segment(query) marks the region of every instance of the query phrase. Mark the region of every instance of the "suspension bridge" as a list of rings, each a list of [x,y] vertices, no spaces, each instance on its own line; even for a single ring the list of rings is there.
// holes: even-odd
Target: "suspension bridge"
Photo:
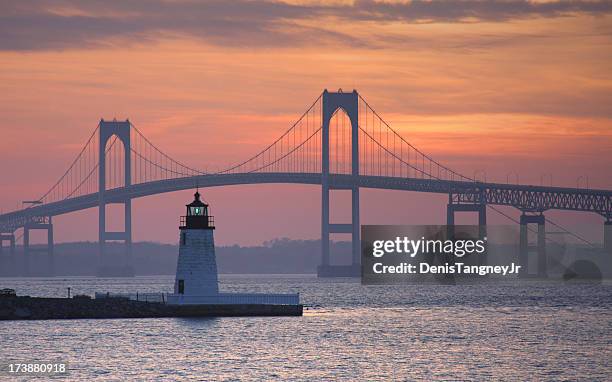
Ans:
[[[440,163],[421,151],[394,130],[358,92],[330,92],[325,90],[289,128],[273,142],[248,159],[222,170],[208,171],[188,166],[174,159],[155,145],[130,121],[101,121],[69,167],[52,187],[28,207],[0,215],[0,252],[5,241],[13,254],[17,240],[22,239],[26,269],[33,248],[30,244],[30,230],[47,230],[47,244],[44,249],[49,260],[49,272],[53,273],[53,217],[93,207],[98,207],[99,222],[98,229],[100,258],[104,258],[108,241],[124,241],[126,258],[130,260],[132,242],[131,201],[136,198],[191,188],[249,184],[282,183],[320,185],[322,191],[320,276],[359,274],[360,252],[360,213],[359,193],[361,188],[367,188],[448,194],[447,225],[454,225],[455,213],[464,211],[477,213],[479,226],[486,226],[487,207],[496,211],[495,206],[512,206],[520,211],[520,262],[526,265],[528,252],[527,233],[530,224],[537,224],[538,274],[546,275],[545,244],[545,212],[551,210],[569,210],[600,214],[604,221],[604,248],[612,253],[612,191],[604,190],[495,183],[489,183],[465,176]],[[336,190],[350,190],[352,202],[351,220],[343,224],[330,224],[330,193]],[[352,264],[347,266],[330,265],[330,233],[350,234],[352,243]],[[124,205],[124,230],[119,232],[106,230],[106,208],[108,204]]]

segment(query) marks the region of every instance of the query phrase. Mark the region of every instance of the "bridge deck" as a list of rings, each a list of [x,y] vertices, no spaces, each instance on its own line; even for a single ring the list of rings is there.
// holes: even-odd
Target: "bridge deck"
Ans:
[[[448,194],[453,194],[455,203],[479,203],[512,206],[524,211],[540,212],[552,209],[594,212],[603,216],[608,220],[612,220],[612,191],[602,190],[508,184],[461,181],[360,175],[356,177],[342,174],[331,174],[329,178],[330,186],[337,188],[350,188],[355,184],[363,188],[383,189]],[[104,193],[106,202],[116,202],[158,194],[193,188],[196,184],[201,188],[248,184],[270,184],[274,183],[319,185],[323,176],[319,173],[271,173],[260,173],[215,174],[154,181],[108,190]],[[16,229],[23,226],[35,217],[60,215],[97,206],[99,202],[99,193],[93,193],[56,202],[40,205],[0,215],[0,232],[12,232]]]

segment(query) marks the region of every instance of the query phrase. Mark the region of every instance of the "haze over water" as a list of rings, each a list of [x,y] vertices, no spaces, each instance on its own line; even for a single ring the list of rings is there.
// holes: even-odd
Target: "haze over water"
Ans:
[[[608,280],[602,284],[533,281],[458,285],[363,286],[355,280],[331,279],[321,280],[311,276],[226,276],[221,276],[221,289],[228,291],[271,292],[300,292],[302,301],[310,306],[302,317],[183,319],[177,318],[143,319],[22,321],[0,322],[3,353],[22,360],[64,360],[70,362],[68,380],[278,380],[432,380],[576,380],[603,381],[612,379],[612,313],[612,285]],[[99,291],[122,292],[157,292],[171,290],[173,276],[160,276],[129,279],[64,278],[42,279],[3,279],[3,286],[16,288],[18,293],[42,296],[65,296],[70,285],[73,294]]]

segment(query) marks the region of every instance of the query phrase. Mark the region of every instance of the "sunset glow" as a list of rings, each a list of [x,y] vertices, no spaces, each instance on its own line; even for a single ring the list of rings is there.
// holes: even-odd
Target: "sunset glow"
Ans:
[[[489,181],[504,182],[517,173],[522,183],[540,184],[544,173],[548,183],[575,188],[579,176],[588,176],[590,188],[612,188],[612,6],[608,3],[509,2],[506,7],[482,4],[459,4],[442,9],[426,2],[265,2],[265,6],[254,7],[251,2],[212,2],[196,10],[191,2],[128,2],[105,5],[103,13],[94,3],[41,1],[0,5],[0,143],[2,177],[0,207],[5,212],[21,206],[21,200],[37,198],[58,179],[102,118],[130,119],[153,142],[176,159],[198,168],[222,168],[255,154],[287,129],[324,89],[356,89],[405,139],[450,167],[471,177],[476,170],[486,172]],[[262,242],[275,237],[317,237],[320,190],[289,185],[273,189],[266,186],[250,186],[232,190],[210,189],[203,194],[221,212],[220,222],[241,219],[241,215],[251,224],[264,211],[271,216],[270,225],[254,233],[236,223],[236,232],[218,235],[221,244]],[[135,202],[135,240],[175,241],[174,219],[189,192],[147,198]],[[78,228],[79,232],[57,229],[58,242],[80,236],[95,238],[96,229]],[[80,219],[95,224],[95,217],[84,212],[57,220]],[[364,205],[364,221],[377,218],[373,208]],[[164,221],[153,228],[138,223],[154,218]],[[401,197],[416,204],[414,195]],[[302,213],[305,205],[314,211]],[[164,199],[164,208],[155,202]]]

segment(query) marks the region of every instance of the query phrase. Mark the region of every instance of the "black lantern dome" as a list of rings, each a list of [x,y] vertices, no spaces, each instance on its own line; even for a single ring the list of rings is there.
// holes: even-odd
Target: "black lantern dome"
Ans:
[[[200,200],[200,194],[197,190],[194,195],[194,199],[191,203],[186,205],[186,216],[181,217],[181,229],[214,229],[214,221],[213,217],[209,215],[208,204],[204,203]]]

